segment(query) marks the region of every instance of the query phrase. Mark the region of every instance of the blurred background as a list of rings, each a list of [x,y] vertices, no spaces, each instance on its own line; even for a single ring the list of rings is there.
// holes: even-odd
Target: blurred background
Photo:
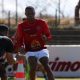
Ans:
[[[0,0],[0,24],[5,24],[9,26],[10,30],[10,36],[13,36],[17,27],[18,23],[22,22],[23,18],[25,18],[24,11],[26,6],[33,6],[35,8],[36,12],[36,18],[40,18],[46,20],[48,24],[50,29],[53,36],[53,40],[49,43],[46,43],[52,45],[52,44],[57,45],[80,45],[80,21],[79,16],[80,16],[79,12],[80,6],[80,0]]]

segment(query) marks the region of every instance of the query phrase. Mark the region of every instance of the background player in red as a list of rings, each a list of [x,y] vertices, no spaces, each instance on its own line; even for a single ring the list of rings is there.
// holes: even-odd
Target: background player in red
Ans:
[[[35,80],[35,74],[37,66],[37,61],[41,61],[40,62],[43,66],[47,73],[48,79],[49,80],[54,80],[54,78],[51,70],[48,63],[49,61],[49,51],[48,51],[46,46],[45,45],[47,40],[50,40],[52,37],[49,30],[48,26],[46,22],[40,19],[36,19],[35,16],[35,11],[33,7],[31,6],[27,6],[25,10],[26,20],[20,24],[19,24],[17,29],[15,38],[17,43],[16,43],[18,50],[22,50],[22,46],[23,48],[25,45],[25,50],[26,60],[27,58],[29,63],[30,69],[30,80]]]

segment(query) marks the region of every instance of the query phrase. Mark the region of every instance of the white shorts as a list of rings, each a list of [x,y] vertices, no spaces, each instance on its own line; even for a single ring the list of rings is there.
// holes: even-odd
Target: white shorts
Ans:
[[[32,52],[30,51],[25,54],[26,58],[26,59],[31,56],[35,56],[38,60],[39,59],[43,57],[48,57],[49,59],[49,51],[46,49],[41,49],[43,50]]]

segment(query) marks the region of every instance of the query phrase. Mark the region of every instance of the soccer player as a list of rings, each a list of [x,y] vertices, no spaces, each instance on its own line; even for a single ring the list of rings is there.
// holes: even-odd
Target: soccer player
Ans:
[[[8,62],[9,64],[15,64],[15,62],[11,53],[13,52],[14,49],[13,49],[13,44],[12,41],[10,40],[10,38],[7,37],[8,36],[8,31],[10,30],[9,29],[6,25],[0,25],[0,77],[1,77],[1,80],[7,80],[6,71],[5,72],[6,64]],[[7,61],[6,61],[7,60]]]
[[[29,6],[25,8],[25,13],[26,17],[25,21],[24,21],[18,25],[18,27],[16,31],[15,40],[16,38],[17,43],[16,43],[18,50],[22,50],[22,51],[24,50],[24,46],[25,46],[25,50],[26,54],[25,52],[26,59],[28,59],[28,61],[30,68],[30,80],[35,80],[35,74],[37,66],[37,61],[41,61],[40,62],[43,66],[47,73],[48,79],[49,80],[54,80],[54,78],[51,70],[48,63],[49,61],[49,52],[46,46],[45,45],[47,40],[51,40],[52,36],[51,35],[47,24],[44,20],[38,19],[35,18],[35,11],[33,7],[31,6]]]

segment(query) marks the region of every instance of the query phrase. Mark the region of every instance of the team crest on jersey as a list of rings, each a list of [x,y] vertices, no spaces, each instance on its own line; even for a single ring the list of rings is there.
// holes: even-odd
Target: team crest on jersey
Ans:
[[[37,49],[41,47],[40,42],[36,40],[33,40],[31,44],[31,48],[33,49]]]

